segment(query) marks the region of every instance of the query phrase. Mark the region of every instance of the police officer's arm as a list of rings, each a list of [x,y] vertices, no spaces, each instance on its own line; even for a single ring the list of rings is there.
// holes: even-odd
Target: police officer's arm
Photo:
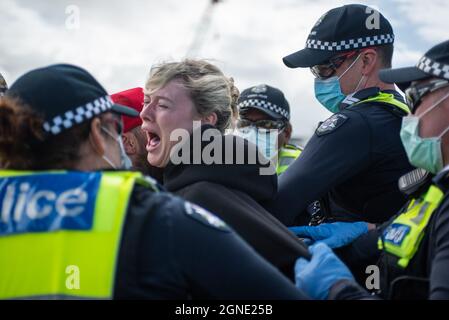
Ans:
[[[204,213],[185,209],[185,202],[178,199],[173,199],[158,206],[157,213],[153,214],[142,236],[142,247],[140,251],[144,257],[141,261],[139,273],[139,280],[156,298],[179,299],[191,298],[242,299],[301,299],[306,298],[295,286],[276,269],[263,259],[238,236],[226,226],[221,225],[218,221],[208,220],[208,215]]]
[[[326,121],[318,128],[300,156],[279,178],[278,194],[273,203],[269,204],[268,208],[279,220],[288,225],[292,225],[299,214],[305,211],[308,204],[321,197],[334,186],[348,179],[362,170],[370,163],[370,132],[369,125],[359,113],[347,110],[340,114],[337,120],[334,128],[322,129]]]
[[[429,299],[442,299],[446,300],[449,299],[449,278],[448,274],[449,260],[449,202],[447,198],[439,211],[436,217],[435,229],[433,231],[434,239],[430,239],[435,243],[435,255],[431,263]]]

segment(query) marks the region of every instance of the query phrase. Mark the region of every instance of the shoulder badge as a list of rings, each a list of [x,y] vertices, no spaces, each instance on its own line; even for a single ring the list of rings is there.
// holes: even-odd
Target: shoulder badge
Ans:
[[[334,131],[338,128],[344,124],[349,117],[348,116],[343,114],[338,113],[333,115],[329,118],[323,122],[321,124],[316,130],[316,132],[315,132],[317,136],[321,136],[329,133]]]
[[[215,215],[201,207],[192,203],[185,201],[185,213],[190,217],[206,225],[222,231],[230,231],[230,229],[226,223]]]

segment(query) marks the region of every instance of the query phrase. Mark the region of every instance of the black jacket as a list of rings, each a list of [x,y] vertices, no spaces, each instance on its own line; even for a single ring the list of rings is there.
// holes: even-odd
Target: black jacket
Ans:
[[[199,209],[186,204],[183,200],[165,193],[156,193],[137,184],[132,194],[124,226],[118,261],[114,292],[114,298],[119,299],[294,299],[306,298],[287,278],[261,257],[237,235],[226,226],[218,223]]]
[[[292,278],[294,264],[297,258],[305,254],[305,250],[300,240],[294,235],[281,223],[262,207],[259,202],[270,200],[275,195],[277,188],[277,177],[274,171],[269,175],[263,175],[260,170],[264,167],[261,163],[250,164],[247,158],[244,164],[181,164],[175,165],[171,163],[164,169],[164,186],[170,191],[215,213],[227,223],[260,254],[287,275]],[[231,135],[216,135],[213,139],[221,140],[224,149],[227,143],[234,142],[232,155],[236,156],[236,143],[242,142],[246,154],[253,152],[256,147],[245,140]],[[230,150],[223,150],[223,163],[225,156],[231,154]],[[202,146],[202,150],[210,143],[205,141]],[[204,131],[211,126],[203,126]]]

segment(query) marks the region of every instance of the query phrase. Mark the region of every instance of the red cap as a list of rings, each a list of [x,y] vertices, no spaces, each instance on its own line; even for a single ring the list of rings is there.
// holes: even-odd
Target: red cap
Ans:
[[[120,92],[111,95],[113,102],[119,104],[130,107],[130,108],[134,109],[140,113],[142,111],[144,99],[143,89],[139,87],[130,89]],[[142,125],[142,121],[140,117],[136,117],[122,116],[122,119],[124,127],[124,132],[128,132],[130,130],[134,128]]]

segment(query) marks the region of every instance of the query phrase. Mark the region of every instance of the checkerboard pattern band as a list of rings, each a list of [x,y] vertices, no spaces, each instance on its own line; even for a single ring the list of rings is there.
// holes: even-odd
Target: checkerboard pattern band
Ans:
[[[44,130],[51,134],[56,135],[63,131],[63,130],[71,128],[73,126],[83,122],[112,108],[113,102],[109,96],[104,96],[90,102],[85,105],[77,107],[73,109],[55,117],[51,120],[44,123]]]
[[[444,64],[436,62],[433,60],[425,56],[423,56],[419,61],[416,67],[426,73],[431,74],[437,77],[442,78],[449,80],[449,64]]]
[[[243,101],[238,104],[238,109],[242,110],[249,107],[255,107],[253,106],[261,107],[265,109],[267,109],[281,115],[286,118],[289,119],[289,112],[273,103],[264,100],[256,99],[249,99]]]
[[[324,41],[316,39],[307,39],[306,43],[306,47],[310,49],[314,49],[332,51],[342,51],[344,50],[361,48],[378,45],[382,45],[392,43],[394,42],[394,34],[384,34],[382,35],[378,35],[346,40],[332,42],[330,41]]]

